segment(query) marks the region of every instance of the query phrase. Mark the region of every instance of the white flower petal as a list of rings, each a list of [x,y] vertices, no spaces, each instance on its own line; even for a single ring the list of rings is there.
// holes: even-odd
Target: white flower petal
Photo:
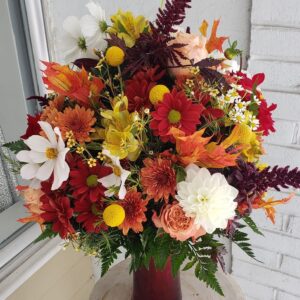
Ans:
[[[86,39],[86,43],[89,50],[96,49],[101,50],[105,50],[107,46],[107,42],[105,39],[108,37],[104,34],[101,34],[99,31],[99,33],[91,37],[89,37]]]
[[[54,178],[51,190],[55,190],[59,188],[61,188],[60,187],[64,181],[66,181],[69,177],[70,169],[66,161],[62,167],[60,164],[56,163],[54,167]]]
[[[65,144],[62,138],[60,130],[57,126],[56,128],[55,126],[54,131],[58,137],[57,149],[59,152],[65,149]]]
[[[30,151],[29,156],[32,162],[37,163],[43,163],[49,159],[46,156],[45,152],[42,152]]]
[[[86,6],[88,9],[91,15],[96,19],[100,21],[104,21],[105,19],[105,12],[100,5],[101,4],[94,1],[90,1]]]
[[[119,191],[118,195],[119,199],[123,200],[125,198],[127,191],[125,187],[125,184],[122,184]]]
[[[66,18],[63,23],[63,29],[73,37],[77,39],[83,35],[82,32],[79,19],[77,17],[73,16],[70,16]]]
[[[50,178],[51,174],[53,173],[55,162],[55,160],[49,160],[43,164],[38,170],[35,177],[40,180],[43,181],[44,181]]]
[[[42,130],[43,130],[47,137],[53,148],[56,148],[57,144],[57,139],[54,131],[52,127],[48,122],[40,121],[38,122]]]
[[[89,37],[93,37],[97,34],[101,34],[100,31],[99,24],[95,18],[90,15],[84,15],[80,20],[83,35],[87,38]]]
[[[20,171],[20,174],[22,178],[26,180],[30,180],[34,178],[35,178],[37,172],[40,166],[41,165],[37,164],[30,163],[23,166],[22,167]]]
[[[23,151],[18,152],[16,156],[16,157],[19,161],[27,163],[31,163],[32,161],[30,157],[30,151],[26,150],[21,150]]]
[[[23,142],[31,149],[38,152],[46,152],[47,147],[48,148],[52,148],[52,146],[50,142],[45,138],[41,136],[35,135],[33,135]]]
[[[98,182],[102,184],[105,188],[109,188],[113,186],[120,186],[121,182],[121,178],[113,173],[102,178],[98,179]]]

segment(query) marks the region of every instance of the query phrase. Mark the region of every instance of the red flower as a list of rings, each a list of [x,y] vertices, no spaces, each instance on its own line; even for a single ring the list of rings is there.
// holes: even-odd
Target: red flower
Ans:
[[[163,101],[159,103],[156,107],[156,111],[152,112],[152,116],[153,118],[150,124],[150,128],[153,130],[153,134],[160,137],[163,142],[174,141],[173,137],[169,133],[171,127],[175,127],[180,129],[188,135],[194,133],[196,129],[196,125],[200,123],[199,119],[202,112],[204,108],[202,104],[193,104],[191,100],[189,100],[183,92],[178,92],[175,88],[171,93],[165,94]]]
[[[41,214],[41,216],[45,222],[52,223],[52,230],[58,233],[63,239],[67,238],[69,234],[74,234],[75,230],[70,222],[70,220],[73,215],[73,210],[70,206],[70,200],[68,197],[53,193],[52,198],[48,195],[44,195],[40,198],[41,204],[41,210],[45,212]]]
[[[78,215],[75,220],[79,223],[83,223],[83,226],[87,232],[92,233],[98,233],[103,230],[107,230],[107,227],[103,221],[102,217],[102,213],[104,209],[105,204],[103,201],[99,200],[98,201],[93,203],[89,199],[85,198],[83,199],[75,202],[75,206],[74,211],[79,214]]]
[[[98,163],[95,167],[91,168],[83,161],[79,160],[76,166],[70,173],[70,184],[73,190],[73,196],[79,200],[87,198],[92,202],[97,202],[95,201],[100,200],[106,189],[97,180],[108,175],[112,173],[112,169],[109,167],[103,166]]]
[[[41,114],[38,114],[34,116],[28,115],[27,116],[27,122],[28,126],[25,134],[20,137],[22,139],[28,139],[30,136],[35,135],[39,135],[41,128],[39,124],[38,125],[38,121],[40,121]]]
[[[258,117],[260,124],[258,131],[263,131],[263,133],[265,136],[269,135],[269,131],[274,132],[275,132],[274,124],[274,120],[272,118],[272,114],[271,112],[275,110],[277,107],[277,105],[273,103],[268,107],[266,100],[262,99],[261,102],[259,109]]]
[[[125,94],[128,99],[128,110],[131,112],[135,111],[139,111],[144,108],[151,108],[152,105],[149,99],[149,95],[151,88],[155,86],[157,82],[164,74],[164,72],[156,73],[159,67],[155,67],[137,72],[131,79],[126,81],[125,84],[126,88],[125,89]]]
[[[148,201],[142,199],[142,197],[141,193],[140,193],[135,190],[131,190],[126,193],[125,199],[121,202],[119,202],[123,207],[125,211],[125,219],[121,225],[120,224],[119,228],[122,229],[124,235],[127,235],[129,230],[131,229],[136,233],[142,232],[143,231],[143,227],[142,223],[146,221],[147,219],[145,215],[145,213],[147,210],[146,206],[148,202]]]

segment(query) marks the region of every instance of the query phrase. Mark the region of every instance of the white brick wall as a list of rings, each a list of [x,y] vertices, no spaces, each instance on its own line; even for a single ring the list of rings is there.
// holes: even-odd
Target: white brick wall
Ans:
[[[278,164],[283,165],[300,166],[300,28],[300,0],[252,0],[250,59],[248,68],[251,73],[266,72],[266,81],[263,86],[266,98],[271,102],[278,104],[278,108],[275,114],[277,132],[265,139],[267,155],[264,157],[264,161],[272,165]],[[259,263],[245,256],[237,247],[233,246],[233,273],[243,289],[248,300],[300,300],[300,195],[298,190],[297,196],[288,204],[277,208],[276,221],[275,226],[266,218],[263,211],[257,211],[253,217],[266,237],[256,235],[249,231],[257,259],[264,263]],[[269,195],[278,199],[288,196],[285,192],[270,191]]]

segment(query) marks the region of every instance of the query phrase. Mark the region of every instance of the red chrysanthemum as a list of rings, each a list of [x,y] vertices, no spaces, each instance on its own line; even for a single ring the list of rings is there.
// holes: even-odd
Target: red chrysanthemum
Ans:
[[[141,181],[145,194],[147,194],[147,199],[153,199],[156,201],[163,199],[168,202],[170,196],[174,196],[176,187],[176,174],[174,168],[172,168],[172,161],[168,159],[157,158],[153,160],[147,157],[143,162],[144,162],[145,167],[141,169]]]
[[[99,200],[103,197],[106,190],[97,180],[108,175],[112,173],[112,168],[101,165],[99,163],[94,167],[90,168],[83,160],[79,160],[75,168],[70,171],[70,184],[73,191],[73,195],[77,200],[81,200],[86,198],[90,200],[91,202],[95,202]]]
[[[174,141],[173,137],[169,133],[171,127],[175,127],[180,129],[188,135],[194,133],[196,129],[196,125],[200,123],[199,119],[201,114],[203,110],[203,106],[200,104],[193,104],[186,96],[182,91],[178,92],[175,88],[171,93],[165,94],[162,102],[158,103],[154,112],[151,113],[153,118],[150,124],[150,128],[153,130],[153,134],[160,137],[163,142]]]
[[[266,100],[261,100],[261,103],[259,109],[258,117],[260,124],[258,131],[263,131],[263,133],[265,136],[269,135],[269,132],[275,132],[274,124],[274,120],[272,118],[272,111],[274,111],[277,107],[277,105],[273,103],[268,107]]]
[[[79,214],[76,218],[77,223],[82,223],[85,230],[90,233],[98,233],[103,230],[107,230],[107,227],[102,218],[102,213],[106,204],[103,201],[99,200],[96,202],[91,202],[89,199],[85,198],[83,199],[75,202],[75,204],[74,211]]]
[[[147,200],[143,200],[142,198],[142,194],[141,193],[136,191],[137,190],[131,190],[126,193],[125,199],[118,203],[121,204],[125,211],[125,219],[121,225],[120,224],[119,228],[122,229],[124,235],[127,235],[129,230],[131,229],[136,233],[142,232],[143,231],[143,227],[142,223],[146,221],[147,219],[145,213],[147,210],[146,206],[148,202]]]
[[[135,111],[139,111],[144,108],[151,108],[152,105],[149,99],[149,94],[151,89],[156,85],[157,81],[161,79],[165,72],[157,72],[159,67],[155,67],[137,72],[131,79],[125,82],[125,94],[128,99],[128,110],[131,112]]]
[[[39,124],[38,123],[40,120],[41,114],[38,114],[34,116],[28,115],[27,116],[27,122],[28,126],[25,134],[21,136],[21,139],[28,139],[30,136],[35,135],[39,135],[39,133],[41,130],[41,128]]]
[[[47,223],[52,223],[52,230],[58,233],[63,239],[67,238],[69,234],[74,234],[75,230],[71,224],[70,220],[73,215],[73,210],[70,205],[70,200],[67,196],[62,196],[59,194],[53,193],[51,197],[48,195],[44,195],[40,198],[41,204],[41,210],[44,211],[41,215],[42,219]]]

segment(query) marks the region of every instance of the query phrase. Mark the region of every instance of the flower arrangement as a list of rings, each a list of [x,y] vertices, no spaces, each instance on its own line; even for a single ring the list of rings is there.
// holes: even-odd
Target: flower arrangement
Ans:
[[[252,210],[264,209],[271,221],[275,222],[275,205],[287,202],[292,196],[280,200],[268,199],[266,192],[271,188],[300,188],[300,170],[266,166],[261,163],[263,137],[275,131],[272,112],[277,106],[268,104],[259,86],[264,80],[264,74],[251,75],[241,69],[234,59],[242,54],[234,41],[224,50],[224,43],[229,38],[217,36],[218,20],[214,22],[209,36],[207,22],[203,21],[197,34],[190,33],[190,29],[179,29],[191,0],[168,0],[164,9],[160,9],[154,22],[120,10],[107,21],[104,12],[94,0],[86,5],[90,13],[79,20],[75,17],[68,17],[64,23],[65,36],[62,44],[64,53],[70,64],[64,65],[53,62],[44,62],[43,80],[50,93],[44,97],[37,97],[42,109],[36,116],[28,116],[28,129],[18,142],[4,144],[16,154],[15,167],[25,182],[19,189],[30,215],[20,222],[39,222],[43,231],[38,240],[58,235],[76,248],[102,259],[102,275],[106,272],[124,247],[127,256],[131,256],[131,272],[143,266],[148,267],[152,258],[157,268],[163,268],[170,256],[174,276],[184,263],[184,271],[195,266],[195,275],[219,293],[224,294],[215,276],[218,262],[224,268],[224,246],[217,238],[226,236],[254,258],[244,227],[248,226],[257,233],[262,234],[251,218]]]

